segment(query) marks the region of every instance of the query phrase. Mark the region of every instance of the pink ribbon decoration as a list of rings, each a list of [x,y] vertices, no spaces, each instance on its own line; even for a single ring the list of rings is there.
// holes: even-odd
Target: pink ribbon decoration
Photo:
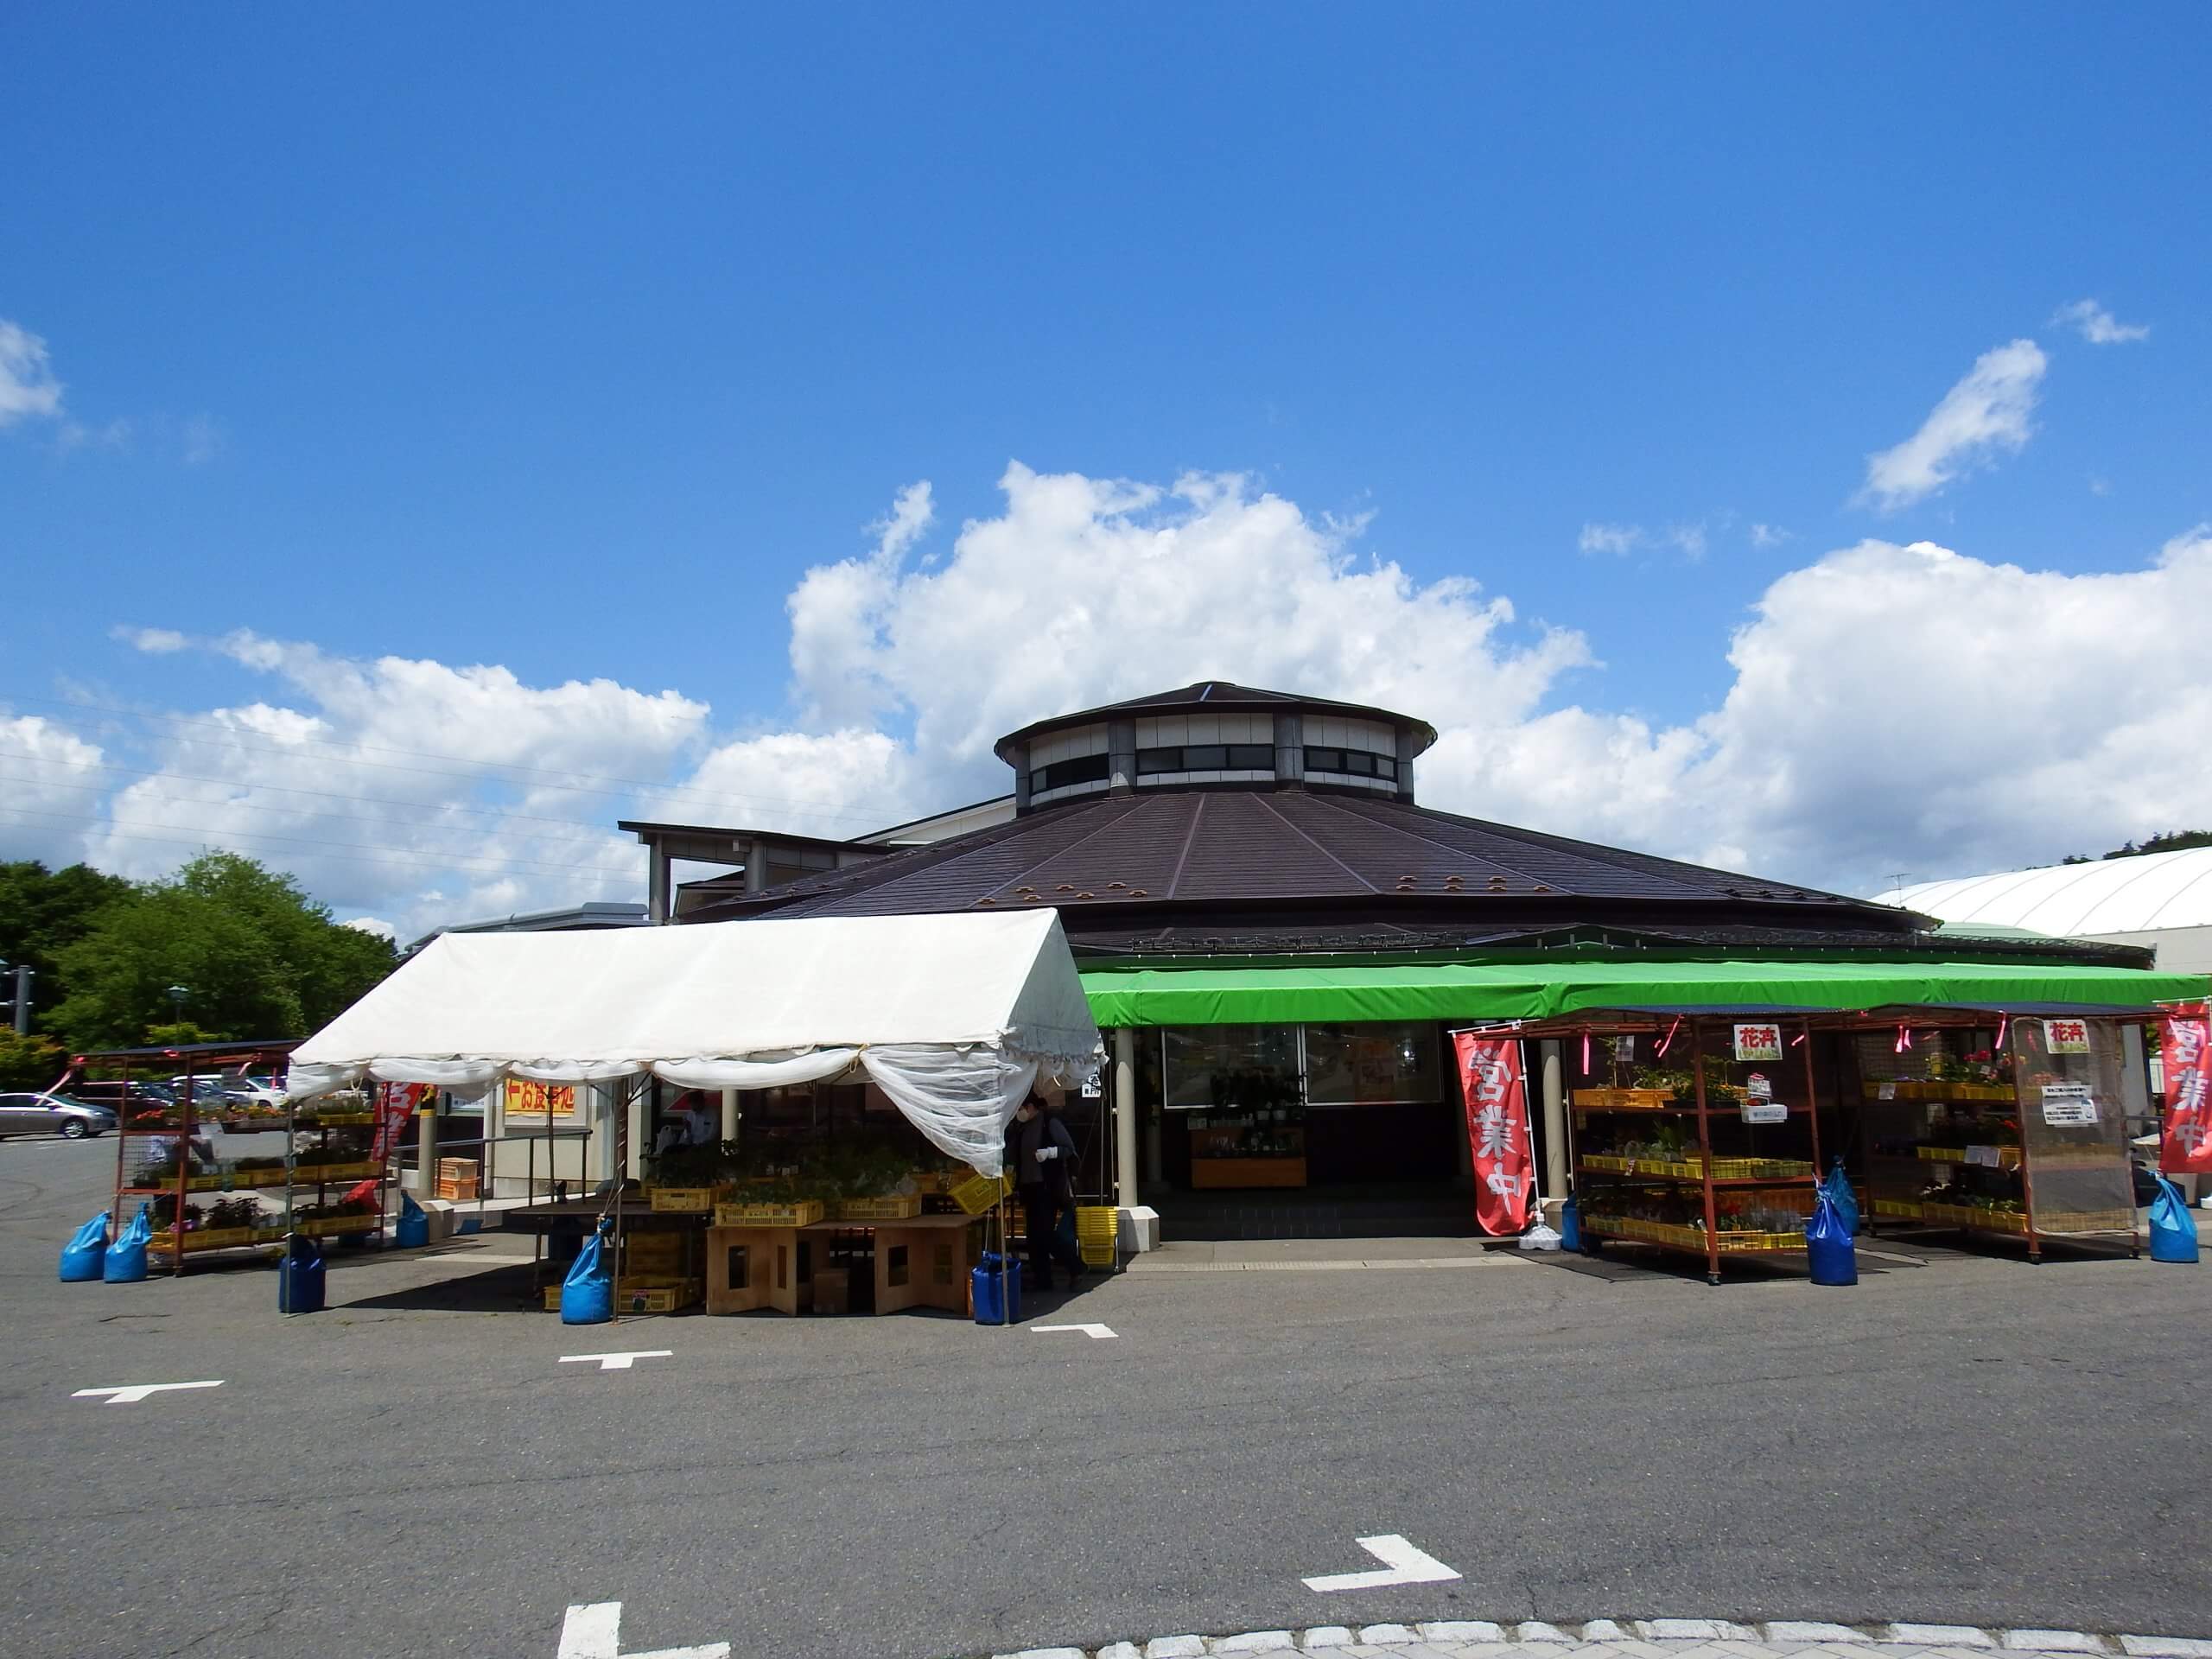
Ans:
[[[1901,1025],[1897,1029],[1897,1035],[1894,1047],[1894,1052],[1902,1053],[1910,1050],[1913,1046],[1910,1031],[1908,1027]]]
[[[1677,1016],[1670,1027],[1666,1037],[1658,1046],[1655,1058],[1663,1058],[1681,1025],[1681,1019]]]
[[[2000,1023],[1995,1039],[1994,1046],[2001,1049],[2005,1045],[2009,1025],[2009,1014],[2000,1013]]]
[[[1798,1034],[1791,1039],[1789,1046],[1793,1047],[1802,1045],[1806,1041],[1808,1033],[1801,1031]]]
[[[1581,1065],[1582,1074],[1586,1077],[1592,1075],[1592,1052],[1590,1034],[1586,1031],[1582,1039],[1582,1059]]]

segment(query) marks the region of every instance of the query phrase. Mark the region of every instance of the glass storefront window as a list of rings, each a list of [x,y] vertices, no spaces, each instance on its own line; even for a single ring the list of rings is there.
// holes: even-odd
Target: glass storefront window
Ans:
[[[1315,1105],[1431,1102],[1441,1098],[1435,1027],[1426,1024],[1363,1023],[1305,1027],[1305,1053],[1309,1101]]]
[[[1255,1109],[1298,1103],[1300,1098],[1298,1033],[1295,1027],[1228,1026],[1166,1029],[1163,1033],[1164,1101],[1170,1110]]]

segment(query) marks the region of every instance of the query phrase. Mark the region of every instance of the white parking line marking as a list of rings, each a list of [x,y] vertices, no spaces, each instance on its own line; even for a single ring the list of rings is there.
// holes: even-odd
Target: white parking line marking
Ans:
[[[1116,1338],[1117,1333],[1106,1325],[1096,1323],[1033,1325],[1029,1328],[1039,1333],[1053,1332],[1080,1332],[1093,1339],[1111,1339]]]
[[[1329,1592],[1458,1580],[1461,1575],[1398,1535],[1382,1535],[1356,1539],[1360,1547],[1386,1564],[1382,1570],[1306,1578],[1302,1580],[1313,1591]]]
[[[723,1642],[623,1656],[620,1645],[620,1601],[568,1606],[556,1659],[728,1659],[731,1644]]]
[[[81,1398],[107,1396],[105,1402],[111,1405],[141,1402],[155,1393],[164,1391],[207,1389],[222,1386],[222,1381],[219,1379],[181,1382],[123,1385],[118,1387],[84,1389],[74,1391],[73,1397]]]
[[[632,1369],[637,1359],[672,1357],[672,1351],[660,1350],[563,1356],[559,1363],[596,1362],[602,1371]],[[620,1604],[601,1604],[618,1607]]]

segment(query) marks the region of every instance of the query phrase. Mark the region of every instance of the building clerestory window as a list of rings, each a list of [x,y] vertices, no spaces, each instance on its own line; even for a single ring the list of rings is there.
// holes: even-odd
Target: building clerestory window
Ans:
[[[1306,747],[1304,751],[1304,770],[1309,774],[1319,772],[1356,777],[1366,777],[1395,781],[1398,775],[1397,761],[1392,757],[1355,749]]]
[[[1243,771],[1273,772],[1274,753],[1271,746],[1263,744],[1199,745],[1141,749],[1135,757],[1140,777],[1198,772]]]
[[[1061,760],[1032,771],[1029,785],[1033,794],[1079,784],[1107,781],[1109,776],[1109,757],[1101,753]]]

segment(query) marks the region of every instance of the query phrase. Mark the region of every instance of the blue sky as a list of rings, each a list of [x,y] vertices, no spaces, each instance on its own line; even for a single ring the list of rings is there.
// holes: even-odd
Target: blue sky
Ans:
[[[899,490],[929,480],[930,526],[896,550],[918,582],[962,562],[962,524],[1027,522],[1001,483],[1009,464],[1095,481],[1240,474],[1244,501],[1287,500],[1341,559],[1394,564],[1414,597],[1459,577],[1502,599],[1468,677],[1568,630],[1583,643],[1497,701],[1440,710],[1473,747],[1437,770],[1453,804],[1847,882],[1889,861],[1933,876],[1944,858],[2034,861],[2164,822],[2124,799],[2125,765],[2074,785],[2043,846],[1896,796],[1846,844],[1823,842],[1809,796],[1780,824],[1719,823],[1697,791],[1769,786],[1695,768],[1751,740],[1702,728],[1745,693],[1729,643],[1774,584],[1869,537],[2064,579],[2142,575],[2208,516],[2208,15],[2202,7],[1174,8],[811,10],[486,7],[10,11],[0,319],[43,345],[23,384],[60,389],[0,425],[1,715],[65,728],[103,758],[75,798],[0,817],[0,853],[116,857],[117,785],[181,766],[174,739],[256,700],[322,723],[302,766],[400,747],[475,763],[457,798],[521,814],[552,772],[576,824],[635,806],[588,780],[696,781],[728,744],[825,736],[823,697],[791,659],[791,608],[809,571],[868,556]],[[354,724],[267,641],[331,662],[500,665],[526,690],[601,679],[706,709],[666,745],[636,744],[628,704],[589,751],[391,741],[398,706]],[[839,718],[891,743],[896,778],[833,766],[780,785],[767,751],[721,758],[722,817],[928,808],[996,786],[971,747],[926,739],[930,671],[912,664]],[[1669,772],[1676,810],[1615,810],[1641,782],[1484,751],[1564,710],[1706,746]],[[1870,499],[1867,456],[1908,442],[1978,359],[2031,340],[2043,365],[2012,373],[1941,486]],[[351,831],[355,868],[302,867],[348,912],[416,917],[496,894],[435,872],[432,846],[368,879],[385,828]],[[1068,626],[1007,640],[994,698],[1009,708],[1115,689],[1113,645]],[[1381,654],[1277,659],[1198,625],[1144,668],[1170,681],[1281,668],[1344,694],[1399,683]],[[213,797],[164,805],[146,860],[249,831]],[[1027,615],[1065,624],[1112,570],[1042,558]],[[2057,313],[2086,299],[2141,337],[2094,343]],[[517,893],[562,899],[583,864],[541,855]],[[2099,709],[2091,734],[2152,717],[2150,705]],[[898,597],[873,612],[878,645],[906,627]],[[181,633],[185,648],[146,651],[118,629]],[[1286,551],[1267,544],[1241,579],[1266,585]]]

